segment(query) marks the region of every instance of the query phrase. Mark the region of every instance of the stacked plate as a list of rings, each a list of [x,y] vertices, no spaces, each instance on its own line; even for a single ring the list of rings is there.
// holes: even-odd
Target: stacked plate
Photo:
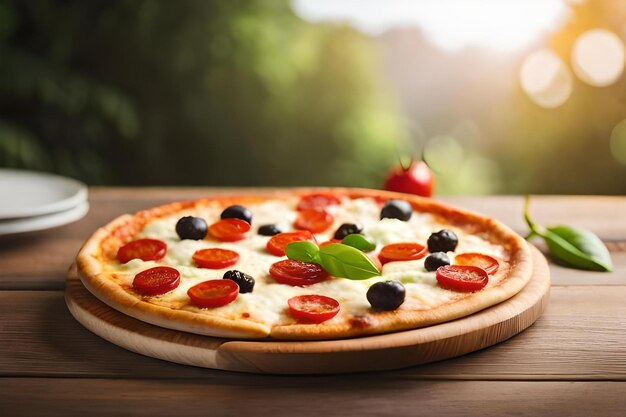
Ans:
[[[75,180],[55,175],[28,171],[5,169],[0,169],[0,235],[5,235],[36,231],[60,226],[78,220],[86,214],[89,208],[87,200],[87,188],[85,184]]]

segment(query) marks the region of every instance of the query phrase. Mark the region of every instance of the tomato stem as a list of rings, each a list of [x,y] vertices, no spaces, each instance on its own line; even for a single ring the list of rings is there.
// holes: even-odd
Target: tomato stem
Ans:
[[[409,164],[406,166],[403,164],[402,159],[399,155],[398,157],[399,163],[403,171],[406,172],[408,171],[413,163],[413,158],[411,157],[410,161],[409,159]]]
[[[403,171],[406,172],[409,170],[414,160],[412,155],[410,159],[408,166],[403,165],[403,160],[402,155],[398,146],[396,143],[395,150],[398,162]]]

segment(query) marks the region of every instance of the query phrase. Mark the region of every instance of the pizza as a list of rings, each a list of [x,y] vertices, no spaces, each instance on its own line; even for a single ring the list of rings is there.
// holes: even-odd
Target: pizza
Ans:
[[[518,235],[496,220],[445,205],[432,199],[377,190],[329,188],[285,191],[253,196],[228,196],[173,203],[122,216],[96,231],[83,246],[77,257],[79,277],[89,291],[112,308],[142,321],[167,328],[210,336],[244,339],[268,338],[306,340],[339,339],[419,328],[464,317],[510,298],[526,285],[532,273],[532,260],[527,243]]]

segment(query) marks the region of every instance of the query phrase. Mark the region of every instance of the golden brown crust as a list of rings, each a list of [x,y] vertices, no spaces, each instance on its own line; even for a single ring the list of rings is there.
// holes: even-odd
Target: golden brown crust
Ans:
[[[463,317],[506,300],[520,291],[529,281],[533,267],[529,247],[521,237],[499,222],[464,210],[453,208],[430,199],[384,191],[359,189],[317,188],[313,189],[300,189],[269,193],[263,196],[233,196],[174,203],[139,212],[133,216],[127,215],[119,217],[93,234],[80,251],[77,257],[79,276],[87,289],[106,304],[128,315],[143,321],[164,327],[195,333],[230,338],[257,338],[272,337],[282,339],[336,339],[422,327]],[[389,312],[374,312],[335,324],[325,323],[319,325],[293,324],[270,326],[239,318],[231,320],[213,316],[159,306],[143,301],[125,290],[104,275],[102,263],[115,258],[115,252],[120,245],[128,241],[152,219],[194,207],[212,205],[223,207],[233,204],[248,204],[261,202],[271,198],[287,197],[312,192],[329,192],[354,198],[367,197],[382,199],[400,198],[410,201],[416,211],[431,213],[444,219],[446,223],[468,230],[504,247],[510,255],[508,262],[509,268],[498,273],[506,275],[496,285],[463,298],[428,310],[413,311],[401,309]]]

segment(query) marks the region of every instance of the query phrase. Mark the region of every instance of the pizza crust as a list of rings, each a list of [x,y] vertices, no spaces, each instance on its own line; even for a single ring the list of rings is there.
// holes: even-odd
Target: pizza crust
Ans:
[[[244,339],[268,338],[308,340],[345,338],[411,329],[440,323],[466,316],[506,300],[519,292],[530,280],[533,266],[529,247],[525,240],[498,221],[466,211],[454,208],[426,198],[376,190],[356,189],[300,189],[286,192],[270,193],[264,196],[221,197],[187,202],[177,202],[140,212],[134,215],[122,215],[93,234],[78,253],[77,262],[79,277],[87,289],[104,303],[127,315],[148,323],[171,329],[217,337]],[[126,291],[104,273],[103,263],[114,259],[118,247],[130,240],[151,220],[187,209],[210,205],[224,207],[234,204],[253,204],[276,198],[284,198],[313,192],[328,192],[353,198],[370,197],[385,200],[395,198],[407,200],[412,204],[415,211],[436,214],[450,224],[465,229],[470,233],[479,234],[504,247],[510,256],[507,270],[497,272],[506,276],[496,285],[471,294],[461,299],[443,304],[431,309],[414,311],[400,309],[388,312],[371,311],[363,315],[349,318],[339,323],[268,325],[240,318],[231,319],[197,313],[192,310],[174,309],[149,303]]]

